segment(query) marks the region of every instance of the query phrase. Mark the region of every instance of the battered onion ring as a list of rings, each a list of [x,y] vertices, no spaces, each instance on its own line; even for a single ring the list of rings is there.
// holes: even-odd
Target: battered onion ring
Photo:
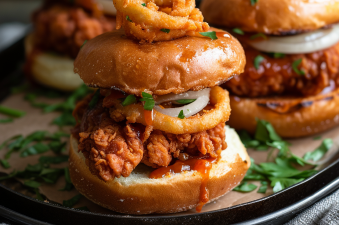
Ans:
[[[216,86],[211,88],[210,95],[210,103],[215,107],[210,110],[205,112],[202,116],[198,115],[193,116],[183,119],[168,116],[154,110],[153,125],[152,123],[153,128],[169,133],[176,134],[195,133],[204,131],[213,128],[219,124],[225,122],[229,119],[230,113],[230,104],[229,95],[227,91],[218,86]],[[144,111],[143,106],[139,103],[126,106],[125,107],[121,105],[121,100],[116,100],[113,105],[121,113],[125,116],[128,122],[135,123],[140,123],[146,126],[147,125],[144,119]]]
[[[205,32],[209,30],[209,25],[203,21],[203,16],[199,9],[195,8],[195,0],[157,0],[147,1],[147,4],[141,0],[112,0],[117,10],[117,23],[116,28],[119,29],[123,26],[127,35],[137,38],[142,41],[152,42],[153,41],[162,41],[174,39],[189,35],[194,37],[199,32]],[[160,30],[165,29],[169,30],[169,34]],[[125,20],[128,15],[129,21]],[[146,4],[146,8],[143,4]]]

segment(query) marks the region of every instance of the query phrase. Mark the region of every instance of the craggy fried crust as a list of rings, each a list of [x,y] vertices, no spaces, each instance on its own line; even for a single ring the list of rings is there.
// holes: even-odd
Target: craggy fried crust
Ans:
[[[148,176],[151,171],[149,167],[139,165],[135,171],[128,177],[122,177],[106,182],[91,174],[85,162],[85,159],[81,153],[78,153],[76,138],[71,138],[70,159],[70,174],[72,182],[78,191],[83,195],[92,201],[104,207],[118,212],[132,214],[169,213],[184,211],[193,208],[198,205],[200,193],[200,187],[202,178],[199,172],[195,171],[188,172],[184,172],[158,179],[149,179]],[[226,133],[228,145],[227,150],[223,151],[222,157],[218,163],[213,164],[207,186],[209,193],[209,199],[212,201],[220,197],[231,190],[238,185],[245,175],[250,165],[250,159],[245,149],[236,133],[233,129],[226,128]]]

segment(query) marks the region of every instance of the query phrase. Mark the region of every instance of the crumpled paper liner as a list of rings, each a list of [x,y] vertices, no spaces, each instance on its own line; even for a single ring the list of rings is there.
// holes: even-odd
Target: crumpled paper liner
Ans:
[[[29,103],[23,99],[24,94],[16,94],[9,97],[1,103],[2,105],[25,111],[27,114],[21,118],[16,118],[13,123],[0,124],[0,143],[15,135],[20,134],[25,136],[37,130],[45,130],[52,133],[58,131],[58,126],[50,124],[52,120],[60,115],[58,112],[46,113],[42,113],[41,109],[31,107]],[[323,166],[327,165],[336,158],[336,154],[338,149],[339,137],[339,128],[336,128],[319,135],[323,138],[319,140],[313,140],[313,137],[303,138],[292,140],[287,140],[292,144],[290,148],[293,153],[301,157],[307,152],[312,151],[319,146],[324,138],[332,138],[334,143],[332,148],[321,161]],[[273,193],[272,189],[268,188],[267,192],[264,194],[254,191],[247,193],[243,193],[232,191],[215,201],[208,204],[203,207],[202,212],[212,211],[256,200],[267,196]],[[41,193],[46,196],[48,200],[62,204],[63,200],[68,200],[79,193],[74,189],[70,191],[58,191],[65,186],[65,181],[62,176],[55,185],[44,184],[39,187]],[[18,153],[14,152],[9,160],[8,160],[12,168],[6,169],[0,166],[0,172],[9,173],[14,170],[24,170],[28,164],[37,164],[40,156],[45,155],[55,155],[51,150],[43,154],[31,156],[25,158],[21,158]],[[87,206],[91,212],[110,214],[116,214],[116,213],[101,207],[95,204],[83,197],[75,207]],[[257,151],[249,149],[248,153],[254,159],[256,163],[265,162],[267,157],[268,151]],[[177,213],[176,215],[188,215],[198,213],[193,209],[186,212]],[[63,168],[68,166],[68,162],[50,166],[53,167]],[[42,99],[38,99],[44,102],[51,103],[55,103],[61,100]],[[6,148],[0,151],[0,158],[3,158],[6,153]],[[261,182],[256,181],[252,182],[259,187]],[[0,114],[0,119],[8,117]]]

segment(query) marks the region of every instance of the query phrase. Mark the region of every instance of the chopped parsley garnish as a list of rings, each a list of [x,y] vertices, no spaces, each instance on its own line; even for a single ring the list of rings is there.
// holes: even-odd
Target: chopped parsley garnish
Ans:
[[[233,191],[244,192],[250,192],[256,189],[257,187],[256,185],[249,183],[245,182],[242,182],[242,183],[233,189]]]
[[[176,100],[175,102],[179,104],[188,104],[193,102],[197,99],[182,99],[180,100]]]
[[[89,101],[89,106],[91,109],[94,108],[94,107],[97,103],[99,99],[100,95],[100,89],[97,89],[97,90],[93,96],[90,102]]]
[[[146,3],[142,3],[141,5],[145,7],[146,7]]]
[[[266,193],[266,191],[268,187],[268,182],[266,181],[261,181],[261,185],[258,190],[257,193]]]
[[[0,159],[0,164],[6,169],[10,168],[10,165],[6,159]]]
[[[259,69],[260,65],[265,59],[263,56],[259,55],[255,57],[254,62],[254,66],[256,69],[257,71]]]
[[[292,68],[296,74],[297,73],[299,75],[305,75],[305,72],[303,70],[299,70],[298,68],[302,61],[302,58],[301,58],[297,60],[295,60],[292,64]]]
[[[126,16],[126,20],[130,22],[132,22],[132,20],[128,17],[130,16]]]
[[[25,181],[23,184],[28,187],[35,188],[39,188],[37,187],[41,186],[41,183],[37,182],[33,180],[27,180],[29,181]]]
[[[268,153],[268,160],[272,160],[273,151],[278,149],[278,153],[273,162],[267,162],[256,164],[252,158],[251,161],[251,165],[244,178],[244,182],[252,180],[257,180],[262,181],[261,186],[258,191],[260,193],[264,193],[264,189],[266,192],[267,186],[264,182],[270,181],[270,186],[273,187],[273,192],[277,192],[281,190],[297,183],[317,173],[317,171],[313,169],[309,169],[305,170],[305,168],[300,169],[293,166],[293,164],[297,164],[301,166],[310,165],[314,167],[315,165],[309,162],[310,159],[316,161],[323,157],[332,145],[332,139],[325,139],[321,145],[314,151],[306,154],[303,158],[294,155],[289,148],[290,144],[282,139],[275,131],[273,127],[269,122],[262,120],[257,120],[257,126],[253,139],[245,130],[238,133],[244,145],[249,148],[260,149],[271,149]],[[237,187],[233,190],[239,191]]]
[[[320,160],[328,151],[331,147],[332,147],[333,143],[332,139],[327,138],[323,140],[321,144],[318,148],[311,152],[307,152],[304,156],[303,159],[307,161],[308,160],[313,160],[315,162]]]
[[[74,197],[68,200],[64,200],[63,202],[63,206],[71,208],[72,207],[79,201],[82,196],[83,195],[79,194],[75,196]]]
[[[286,55],[283,53],[275,53],[271,52],[273,53],[267,53],[265,54],[272,58],[278,59],[285,58]]]
[[[185,118],[185,116],[183,112],[183,110],[181,110],[178,116],[178,118],[183,119]]]
[[[321,138],[321,136],[317,136],[312,139],[314,140],[320,140]]]
[[[81,49],[87,42],[87,40],[85,40],[80,48]]]
[[[159,30],[163,31],[161,32],[169,33],[170,31],[170,29],[166,29],[164,28]]]
[[[199,34],[201,34],[203,36],[211,38],[213,40],[214,40],[218,39],[216,35],[216,32],[215,31],[212,31],[208,32],[199,32]]]
[[[8,108],[10,107],[0,106],[0,113],[3,114],[4,114],[15,117],[21,117],[25,115],[26,113],[22,111],[16,109]]]
[[[4,119],[0,119],[0,123],[9,123],[14,121],[13,118],[8,118]]]
[[[253,40],[260,37],[264,39],[267,39],[267,36],[265,34],[261,33],[258,33],[249,37],[251,38],[249,39]]]
[[[137,102],[137,100],[135,96],[133,95],[128,95],[124,100],[122,103],[123,107],[124,106],[130,105]]]
[[[259,1],[257,0],[249,0],[251,1],[251,5],[253,6]]]
[[[242,35],[244,35],[244,31],[239,28],[234,28],[232,31],[237,34]]]
[[[144,105],[144,109],[147,110],[152,111],[154,107],[155,103],[154,99],[153,99],[152,95],[145,92],[142,92],[142,97],[144,97],[140,99],[140,101],[144,101],[145,102]]]
[[[64,188],[60,190],[63,191],[69,191],[73,189],[73,187],[74,187],[70,178],[69,168],[67,166],[65,169],[64,167],[65,183],[66,183]]]

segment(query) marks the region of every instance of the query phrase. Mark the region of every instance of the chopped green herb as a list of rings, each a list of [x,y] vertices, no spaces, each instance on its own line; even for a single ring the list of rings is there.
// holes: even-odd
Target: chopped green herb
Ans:
[[[281,58],[285,58],[286,55],[283,53],[273,53],[273,58],[277,58],[275,59]]]
[[[188,104],[193,102],[197,99],[182,99],[180,100],[176,100],[175,102],[179,104]]]
[[[89,106],[91,109],[94,108],[94,107],[97,103],[99,99],[100,95],[100,89],[97,89],[97,90],[93,96],[89,104]]]
[[[122,103],[123,106],[126,106],[137,102],[137,100],[135,96],[133,95],[128,95],[124,100]]]
[[[0,113],[15,117],[21,117],[25,115],[26,113],[22,111],[16,109],[8,108],[10,107],[0,106]]]
[[[14,170],[14,171],[6,176],[4,176],[0,177],[0,181],[12,178],[16,176],[17,175],[17,171]]]
[[[7,146],[10,141],[16,140],[22,137],[22,135],[16,135],[12,137],[3,142],[0,146],[0,150],[4,148],[6,146]]]
[[[266,181],[261,181],[261,185],[258,190],[257,193],[266,193],[268,186],[268,182]]]
[[[130,22],[132,22],[132,20],[128,17],[130,16],[126,16],[126,20]]]
[[[259,1],[257,0],[249,0],[251,1],[251,5],[253,6]]]
[[[256,189],[257,187],[256,185],[249,183],[245,182],[242,182],[242,183],[233,189],[233,191],[244,192],[250,192]]]
[[[42,185],[40,184],[42,183],[37,182],[33,180],[27,180],[29,181],[25,181],[23,184],[26,186],[33,188],[37,188]]]
[[[260,65],[265,59],[263,56],[259,55],[255,57],[254,62],[254,66],[256,69],[257,71],[259,69]]]
[[[60,127],[68,125],[73,126],[77,123],[76,122],[71,112],[65,112],[63,113],[58,117],[53,120],[52,123],[53,124],[60,126]]]
[[[183,112],[183,110],[181,110],[178,116],[178,118],[183,119],[185,118],[185,116]]]
[[[216,32],[215,31],[211,31],[209,32],[199,32],[199,34],[201,34],[203,36],[211,38],[213,40],[215,40],[219,38],[216,36]]]
[[[321,138],[321,136],[317,136],[312,139],[314,140],[320,140]]]
[[[81,49],[87,42],[87,40],[85,40],[80,48]]]
[[[163,31],[161,32],[169,33],[170,31],[170,29],[166,29],[164,28],[159,30]]]
[[[260,37],[264,39],[267,39],[267,36],[265,34],[261,33],[258,33],[249,37],[251,38],[249,39],[253,40]]]
[[[37,188],[35,190],[36,195],[36,199],[42,201],[44,201],[44,198],[43,197]]]
[[[34,155],[43,153],[48,151],[50,148],[46,145],[42,143],[38,143],[34,145],[29,147],[23,151],[21,152],[20,156],[22,157],[26,157],[30,155]]]
[[[66,183],[64,188],[60,190],[63,191],[67,191],[72,190],[74,186],[73,185],[73,184],[70,178],[69,169],[68,167],[64,168],[65,182]]]
[[[5,119],[0,119],[0,123],[9,123],[14,121],[13,118],[9,118]]]
[[[146,7],[146,3],[142,3],[141,5],[145,7]]]
[[[154,99],[153,99],[152,95],[145,92],[142,92],[142,97],[144,97],[140,99],[140,101],[144,101],[145,102],[144,105],[144,109],[147,110],[152,111],[154,107],[155,103]]]
[[[10,165],[6,159],[0,159],[0,164],[6,169],[10,168]]]
[[[246,34],[244,32],[244,31],[239,28],[234,28],[232,31],[237,34],[242,35]]]
[[[70,208],[74,206],[80,199],[82,196],[83,195],[79,194],[77,195],[72,198],[68,200],[64,200],[63,202],[63,206],[67,207],[71,207]]]
[[[11,94],[15,94],[20,93],[24,91],[28,90],[29,86],[28,83],[27,83],[17,86],[11,88]]]
[[[262,120],[257,120],[257,125],[254,139],[247,132],[243,131],[239,132],[239,135],[244,145],[256,148],[256,149],[262,146],[264,148],[271,148],[268,159],[275,149],[279,150],[278,154],[273,163],[271,162],[260,163],[258,166],[251,157],[251,165],[244,178],[245,181],[252,180],[256,180],[265,181],[270,180],[274,192],[279,191],[305,179],[317,173],[317,171],[313,169],[301,170],[294,167],[293,164],[296,163],[302,166],[307,165],[313,165],[304,159],[292,154],[289,148],[290,144],[282,139],[275,131],[273,127],[269,122]],[[313,156],[317,159],[322,157],[332,145],[332,141],[329,139],[322,143],[322,145],[315,150],[313,154],[311,153],[305,154],[310,157]],[[263,192],[264,187],[258,189]]]
[[[66,155],[63,155],[59,156],[42,156],[39,158],[39,162],[43,164],[58,164],[63,162],[67,162],[69,157]]]
[[[53,152],[57,154],[62,152],[66,151],[66,148],[65,147],[67,143],[65,142],[55,141],[53,141],[49,143],[48,146]]]
[[[324,139],[319,147],[312,152],[308,152],[304,155],[303,159],[306,160],[313,160],[315,162],[319,160],[326,154],[328,150],[332,147],[333,143],[332,139],[327,138],[325,139]]]
[[[271,182],[271,186],[273,187],[273,192],[275,193],[293,185],[300,182],[304,180],[303,178],[298,179],[286,178],[270,178]]]
[[[299,70],[298,68],[302,61],[302,58],[301,58],[297,60],[295,60],[292,64],[292,68],[296,74],[297,73],[299,75],[305,75],[305,72],[303,70]]]

